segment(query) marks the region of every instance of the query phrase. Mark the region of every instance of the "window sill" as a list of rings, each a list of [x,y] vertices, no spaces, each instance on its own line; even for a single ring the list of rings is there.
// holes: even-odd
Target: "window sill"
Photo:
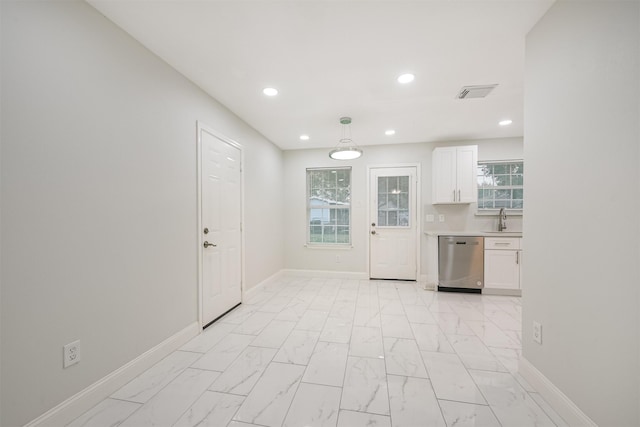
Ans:
[[[475,216],[498,216],[499,214],[499,209],[495,209],[491,210],[487,210],[477,211],[475,212]],[[523,210],[519,209],[508,209],[505,211],[507,216],[523,216]]]
[[[309,249],[320,250],[349,250],[353,249],[353,245],[349,244],[305,244],[304,247]]]

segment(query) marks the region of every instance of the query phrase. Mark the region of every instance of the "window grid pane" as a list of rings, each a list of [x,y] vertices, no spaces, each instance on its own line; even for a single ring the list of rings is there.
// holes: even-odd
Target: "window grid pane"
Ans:
[[[523,161],[516,162],[493,162],[479,163],[477,171],[478,193],[478,210],[487,210],[504,208],[509,209],[523,209]]]
[[[377,182],[378,208],[378,227],[409,227],[409,176],[388,176],[386,177],[379,177]]]
[[[336,168],[334,169],[307,169],[307,189],[308,243],[350,244],[350,182],[351,168]]]

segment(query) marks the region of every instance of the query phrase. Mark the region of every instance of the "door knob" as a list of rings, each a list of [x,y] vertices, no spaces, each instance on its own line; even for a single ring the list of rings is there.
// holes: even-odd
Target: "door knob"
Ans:
[[[374,227],[377,225],[374,223],[373,223],[370,225]]]
[[[217,245],[212,243],[210,243],[207,241],[205,241],[204,244],[204,248],[207,248],[211,246],[213,247],[217,247]]]
[[[208,234],[209,233],[209,229],[208,228],[204,228],[203,232],[205,233],[203,234]]]
[[[372,233],[370,234],[375,235],[376,233],[376,231],[374,230],[370,232]]]

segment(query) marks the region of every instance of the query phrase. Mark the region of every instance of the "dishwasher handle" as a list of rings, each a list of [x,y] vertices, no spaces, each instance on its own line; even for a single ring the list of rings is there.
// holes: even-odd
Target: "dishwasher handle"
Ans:
[[[478,245],[481,243],[476,240],[472,241],[455,241],[449,240],[451,241],[447,241],[447,244],[452,245]]]

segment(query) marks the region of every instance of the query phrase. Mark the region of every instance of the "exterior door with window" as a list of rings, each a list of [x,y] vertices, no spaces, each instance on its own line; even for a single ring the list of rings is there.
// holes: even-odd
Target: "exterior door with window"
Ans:
[[[211,131],[199,126],[200,154],[201,225],[200,236],[201,264],[201,303],[202,325],[205,326],[241,302],[242,257],[241,238],[241,149],[230,141],[226,141]]]
[[[417,214],[416,198],[417,190],[417,167],[404,167],[400,168],[370,168],[370,240],[370,279],[384,279],[417,280],[417,226],[416,222]]]

